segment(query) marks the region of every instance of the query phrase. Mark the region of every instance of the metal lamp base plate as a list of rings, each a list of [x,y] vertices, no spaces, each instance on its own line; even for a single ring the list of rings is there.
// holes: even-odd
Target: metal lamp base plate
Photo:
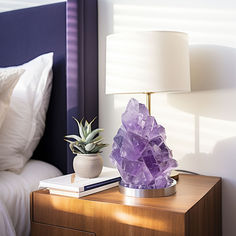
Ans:
[[[119,191],[123,194],[127,196],[142,198],[149,198],[164,197],[172,195],[176,193],[176,180],[172,179],[173,180],[172,184],[168,187],[167,188],[153,189],[137,189],[121,186],[123,185],[119,185]]]

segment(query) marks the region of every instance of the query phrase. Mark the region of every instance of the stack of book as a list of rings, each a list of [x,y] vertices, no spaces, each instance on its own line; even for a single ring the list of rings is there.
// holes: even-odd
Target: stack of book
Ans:
[[[67,196],[79,198],[82,197],[111,188],[117,186],[118,186],[119,182],[121,179],[120,175],[117,169],[105,167],[104,166],[102,172],[99,177],[90,179],[88,178],[82,178],[78,177],[75,173],[57,177],[40,181],[39,186],[39,188],[45,188],[49,189],[50,194],[54,194]]]

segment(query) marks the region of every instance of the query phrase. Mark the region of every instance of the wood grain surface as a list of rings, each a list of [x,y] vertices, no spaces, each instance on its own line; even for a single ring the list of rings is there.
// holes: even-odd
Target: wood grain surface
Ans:
[[[139,198],[127,197],[118,192],[118,187],[114,188],[78,199],[74,198],[54,195],[50,195],[47,190],[41,190],[33,192],[31,200],[32,216],[32,222],[57,226],[72,229],[96,233],[96,236],[168,236],[172,235],[181,236],[221,236],[221,179],[217,177],[213,177],[190,175],[180,175],[178,181],[176,194],[168,197],[158,198]],[[32,235],[35,235],[34,230],[35,226],[32,223]],[[57,234],[49,234],[52,236]]]

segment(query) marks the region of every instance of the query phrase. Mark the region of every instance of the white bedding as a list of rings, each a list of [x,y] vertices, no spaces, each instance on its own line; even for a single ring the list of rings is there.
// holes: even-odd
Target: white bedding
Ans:
[[[0,171],[0,236],[26,236],[30,234],[30,193],[38,188],[39,180],[50,178],[61,175],[61,172],[55,167],[47,163],[40,161],[34,160],[30,160],[25,166],[20,174],[16,174],[12,172],[8,171]]]

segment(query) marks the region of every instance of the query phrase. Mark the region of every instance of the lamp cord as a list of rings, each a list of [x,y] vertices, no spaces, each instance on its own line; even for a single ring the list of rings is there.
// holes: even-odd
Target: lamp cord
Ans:
[[[175,169],[175,171],[176,171],[189,174],[198,175],[200,175],[198,173],[190,171],[179,169]]]

